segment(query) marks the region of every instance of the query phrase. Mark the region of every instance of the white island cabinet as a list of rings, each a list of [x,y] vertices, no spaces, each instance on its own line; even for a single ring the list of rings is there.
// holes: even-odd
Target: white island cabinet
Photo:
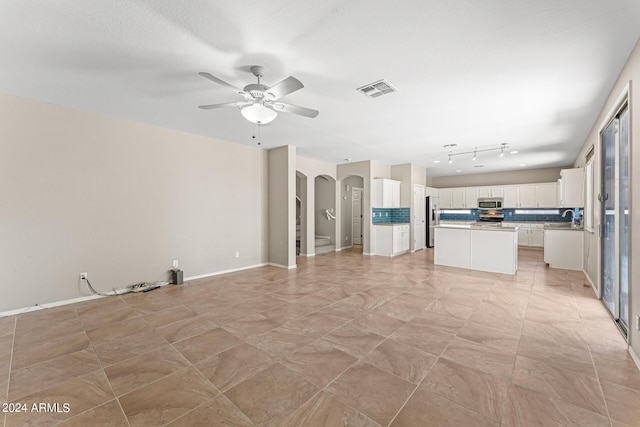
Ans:
[[[518,255],[518,240],[517,227],[508,227],[473,225],[448,225],[444,224],[435,227],[435,238],[437,243],[434,248],[434,264],[462,268],[513,275],[517,273]]]

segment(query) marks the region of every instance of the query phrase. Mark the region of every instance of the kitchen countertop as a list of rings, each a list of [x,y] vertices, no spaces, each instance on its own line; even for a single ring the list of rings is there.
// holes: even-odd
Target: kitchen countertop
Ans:
[[[442,224],[435,226],[436,228],[459,229],[465,229],[476,230],[489,231],[516,232],[518,229],[518,227],[502,227],[502,224],[496,225],[472,224]]]
[[[372,224],[375,226],[386,226],[403,225],[410,225],[410,223],[408,222],[404,223],[384,223]]]
[[[544,230],[549,230],[570,231],[583,231],[585,227],[581,226],[570,225],[568,226],[559,226],[555,225],[545,224],[544,226]]]

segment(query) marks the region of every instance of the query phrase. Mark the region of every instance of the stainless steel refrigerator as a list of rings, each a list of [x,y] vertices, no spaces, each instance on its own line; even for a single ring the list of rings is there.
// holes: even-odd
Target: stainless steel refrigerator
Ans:
[[[432,248],[435,244],[435,226],[439,224],[439,216],[438,197],[430,196],[426,198],[426,217],[427,221],[426,232],[426,239],[427,247]]]

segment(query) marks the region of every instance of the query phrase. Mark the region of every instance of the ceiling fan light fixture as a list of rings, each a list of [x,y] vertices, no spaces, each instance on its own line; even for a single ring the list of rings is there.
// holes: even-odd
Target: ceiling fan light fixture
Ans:
[[[262,104],[258,103],[254,103],[254,104],[241,108],[241,114],[249,121],[253,123],[260,124],[267,124],[273,121],[278,115],[276,111],[266,108]]]

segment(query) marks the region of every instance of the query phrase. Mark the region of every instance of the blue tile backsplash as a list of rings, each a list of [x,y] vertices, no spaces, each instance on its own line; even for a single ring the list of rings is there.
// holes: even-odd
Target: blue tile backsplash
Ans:
[[[502,210],[505,222],[571,222],[572,218],[572,215],[567,215],[564,219],[560,213],[567,209],[563,208],[558,210],[557,208],[558,214],[537,214],[532,212],[540,212],[554,210],[556,209],[525,209],[528,211],[533,213],[524,214],[515,214],[516,209],[505,209]],[[469,214],[463,213],[459,214],[449,213],[440,213],[440,220],[450,220],[473,221],[478,220],[479,210],[477,209],[470,209],[471,213]]]
[[[375,224],[403,223],[410,223],[410,208],[372,208],[372,223]]]

